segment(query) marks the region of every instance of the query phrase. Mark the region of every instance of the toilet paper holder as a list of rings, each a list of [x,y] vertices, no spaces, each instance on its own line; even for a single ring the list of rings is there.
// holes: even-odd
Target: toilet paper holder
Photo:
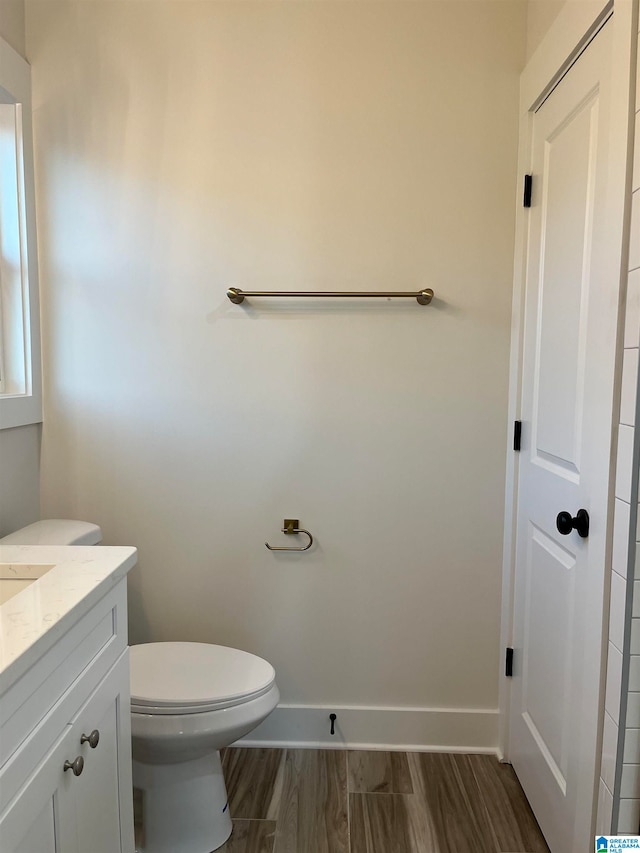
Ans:
[[[305,545],[301,547],[272,546],[267,542],[265,542],[265,546],[272,551],[305,551],[309,549],[313,543],[313,535],[307,530],[299,527],[299,519],[284,519],[282,531],[285,535],[304,533],[309,538],[309,542]]]

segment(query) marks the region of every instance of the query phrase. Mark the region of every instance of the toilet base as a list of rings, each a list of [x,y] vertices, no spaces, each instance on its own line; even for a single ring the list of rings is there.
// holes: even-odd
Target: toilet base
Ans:
[[[232,826],[219,752],[215,751],[195,760],[170,764],[148,764],[133,760],[133,778],[134,788],[141,791],[142,821],[140,844],[136,846],[137,853],[210,853],[222,846],[231,834]]]

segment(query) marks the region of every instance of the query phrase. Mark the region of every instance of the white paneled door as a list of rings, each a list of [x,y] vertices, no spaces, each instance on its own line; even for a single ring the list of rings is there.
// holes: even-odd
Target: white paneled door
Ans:
[[[519,469],[514,626],[514,672],[511,708],[509,755],[553,853],[577,853],[591,849],[601,668],[606,535],[609,489],[613,394],[619,285],[619,255],[607,227],[609,148],[608,144],[612,22],[607,23],[532,117],[531,157],[533,192],[528,227],[522,387],[522,446]]]

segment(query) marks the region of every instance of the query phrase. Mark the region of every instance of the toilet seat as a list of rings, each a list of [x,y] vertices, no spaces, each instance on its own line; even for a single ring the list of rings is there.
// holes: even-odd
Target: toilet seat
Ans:
[[[130,648],[131,692],[131,713],[150,715],[185,715],[229,708],[248,702],[270,692],[275,682],[275,671],[268,662],[254,655],[237,649],[211,644],[183,642],[167,642],[136,645]]]

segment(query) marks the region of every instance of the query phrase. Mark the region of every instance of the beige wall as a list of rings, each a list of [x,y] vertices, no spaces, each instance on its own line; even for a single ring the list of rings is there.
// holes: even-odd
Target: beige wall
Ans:
[[[47,414],[43,443],[43,508],[46,515],[76,516],[101,523],[108,543],[137,544],[141,561],[130,577],[132,640],[184,639],[220,642],[253,650],[275,663],[284,702],[472,708],[496,708],[506,410],[516,173],[518,76],[525,49],[525,7],[509,3],[181,3],[44,2],[27,6],[28,55],[33,67]],[[438,298],[428,309],[411,302],[257,302],[235,307],[224,296],[229,285],[260,289],[412,289],[432,285]],[[304,555],[269,554],[263,542],[280,543],[283,517],[299,517],[316,537],[317,547]]]
[[[545,36],[567,0],[527,0],[527,26],[526,49],[526,60],[529,60]]]
[[[6,41],[18,52],[25,57],[25,4],[24,0],[0,0],[0,36]]]

